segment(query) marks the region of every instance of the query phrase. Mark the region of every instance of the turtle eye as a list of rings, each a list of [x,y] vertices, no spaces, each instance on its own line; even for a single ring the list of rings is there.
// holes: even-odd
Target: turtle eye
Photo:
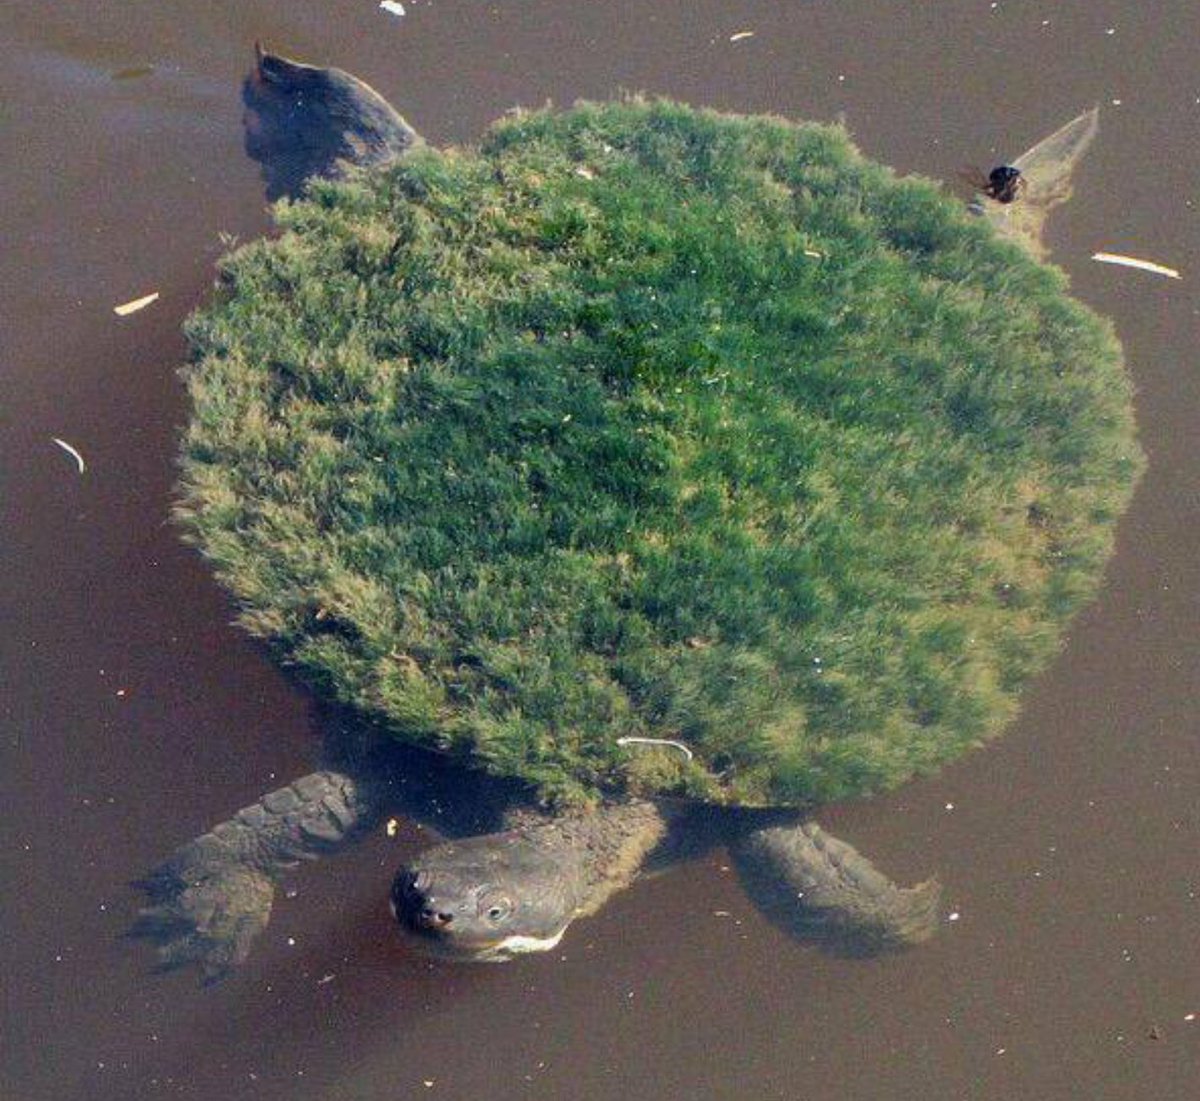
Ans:
[[[512,908],[511,903],[507,898],[501,898],[492,900],[485,914],[488,920],[493,923],[497,923],[507,917]]]

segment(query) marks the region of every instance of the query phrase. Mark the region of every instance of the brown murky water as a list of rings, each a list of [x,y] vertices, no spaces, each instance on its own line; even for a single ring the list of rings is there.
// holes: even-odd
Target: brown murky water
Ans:
[[[745,1098],[1194,1099],[1200,1086],[1200,725],[1194,704],[1200,674],[1200,486],[1196,180],[1200,178],[1200,10],[1192,0],[925,0],[628,0],[620,5],[567,0],[413,0],[400,20],[368,1],[106,4],[65,0],[0,10],[0,372],[2,772],[2,1096],[10,1100],[184,1096],[203,1098]],[[135,902],[125,883],[203,827],[310,764],[318,736],[308,702],[227,622],[231,612],[204,569],[165,522],[181,402],[179,321],[204,294],[223,232],[251,238],[267,227],[260,183],[241,151],[237,86],[256,36],[297,55],[342,65],[372,81],[433,141],[466,140],[506,107],[639,88],[726,108],[848,120],[866,151],[901,168],[947,177],[961,164],[1009,157],[1094,101],[1104,105],[1101,139],[1086,163],[1079,197],[1052,222],[1052,242],[1079,295],[1116,320],[1139,386],[1139,418],[1152,465],[1124,527],[1107,586],[1008,738],[941,775],[877,802],[830,809],[825,820],[902,879],[939,871],[957,917],[929,947],[882,961],[839,960],[788,940],[750,907],[719,853],[638,887],[568,935],[560,953],[498,968],[456,968],[420,961],[393,935],[383,895],[402,842],[378,838],[348,857],[299,874],[250,966],[223,987],[198,989],[191,977],[150,975],[148,953],[120,938]],[[1180,283],[1088,261],[1096,248],[1142,255],[1185,269]],[[124,320],[111,307],[155,290],[161,300]],[[86,459],[84,474],[51,437],[68,440]]]

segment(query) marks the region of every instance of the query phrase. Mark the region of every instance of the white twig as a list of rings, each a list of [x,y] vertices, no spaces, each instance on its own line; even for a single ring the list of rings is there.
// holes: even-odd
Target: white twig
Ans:
[[[114,307],[113,310],[116,315],[122,317],[127,316],[142,309],[156,301],[160,296],[159,292],[154,292],[139,298]]]
[[[694,759],[694,753],[683,743],[677,740],[635,736],[625,736],[617,739],[616,744],[623,747],[632,744],[638,744],[656,746],[662,746],[675,748],[683,752],[689,761]]]
[[[78,471],[81,475],[85,472],[86,466],[84,459],[80,452],[70,444],[64,440],[56,437],[52,437],[53,442],[67,452],[70,456],[74,458],[78,466]]]
[[[1100,262],[1124,266],[1141,270],[1179,280],[1182,276],[1178,270],[1149,261],[1118,254],[1103,252],[1093,253],[1092,259]]]

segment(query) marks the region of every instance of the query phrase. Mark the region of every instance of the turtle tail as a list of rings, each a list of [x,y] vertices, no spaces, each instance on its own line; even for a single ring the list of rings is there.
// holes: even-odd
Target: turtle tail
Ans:
[[[934,877],[910,888],[899,887],[850,845],[826,833],[813,821],[794,826],[762,828],[746,833],[731,848],[746,889],[768,916],[794,934],[820,942],[845,955],[870,955],[927,941],[936,931],[940,914],[941,885]]]

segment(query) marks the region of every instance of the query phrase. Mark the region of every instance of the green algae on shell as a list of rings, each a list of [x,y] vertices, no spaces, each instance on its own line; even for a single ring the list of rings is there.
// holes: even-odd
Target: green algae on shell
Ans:
[[[859,156],[840,129],[695,110],[675,103],[628,101],[509,116],[475,148],[413,151],[393,166],[311,185],[306,200],[275,208],[282,234],[227,255],[216,299],[190,321],[192,414],[184,437],[179,517],[239,603],[241,622],[319,689],[409,741],[533,783],[547,797],[568,801],[602,788],[672,793],[727,803],[812,803],[882,790],[955,757],[996,733],[1013,717],[1020,689],[1053,655],[1069,617],[1094,593],[1141,463],[1120,350],[1107,323],[1068,296],[1063,274],[1034,260],[926,181],[903,179]]]

